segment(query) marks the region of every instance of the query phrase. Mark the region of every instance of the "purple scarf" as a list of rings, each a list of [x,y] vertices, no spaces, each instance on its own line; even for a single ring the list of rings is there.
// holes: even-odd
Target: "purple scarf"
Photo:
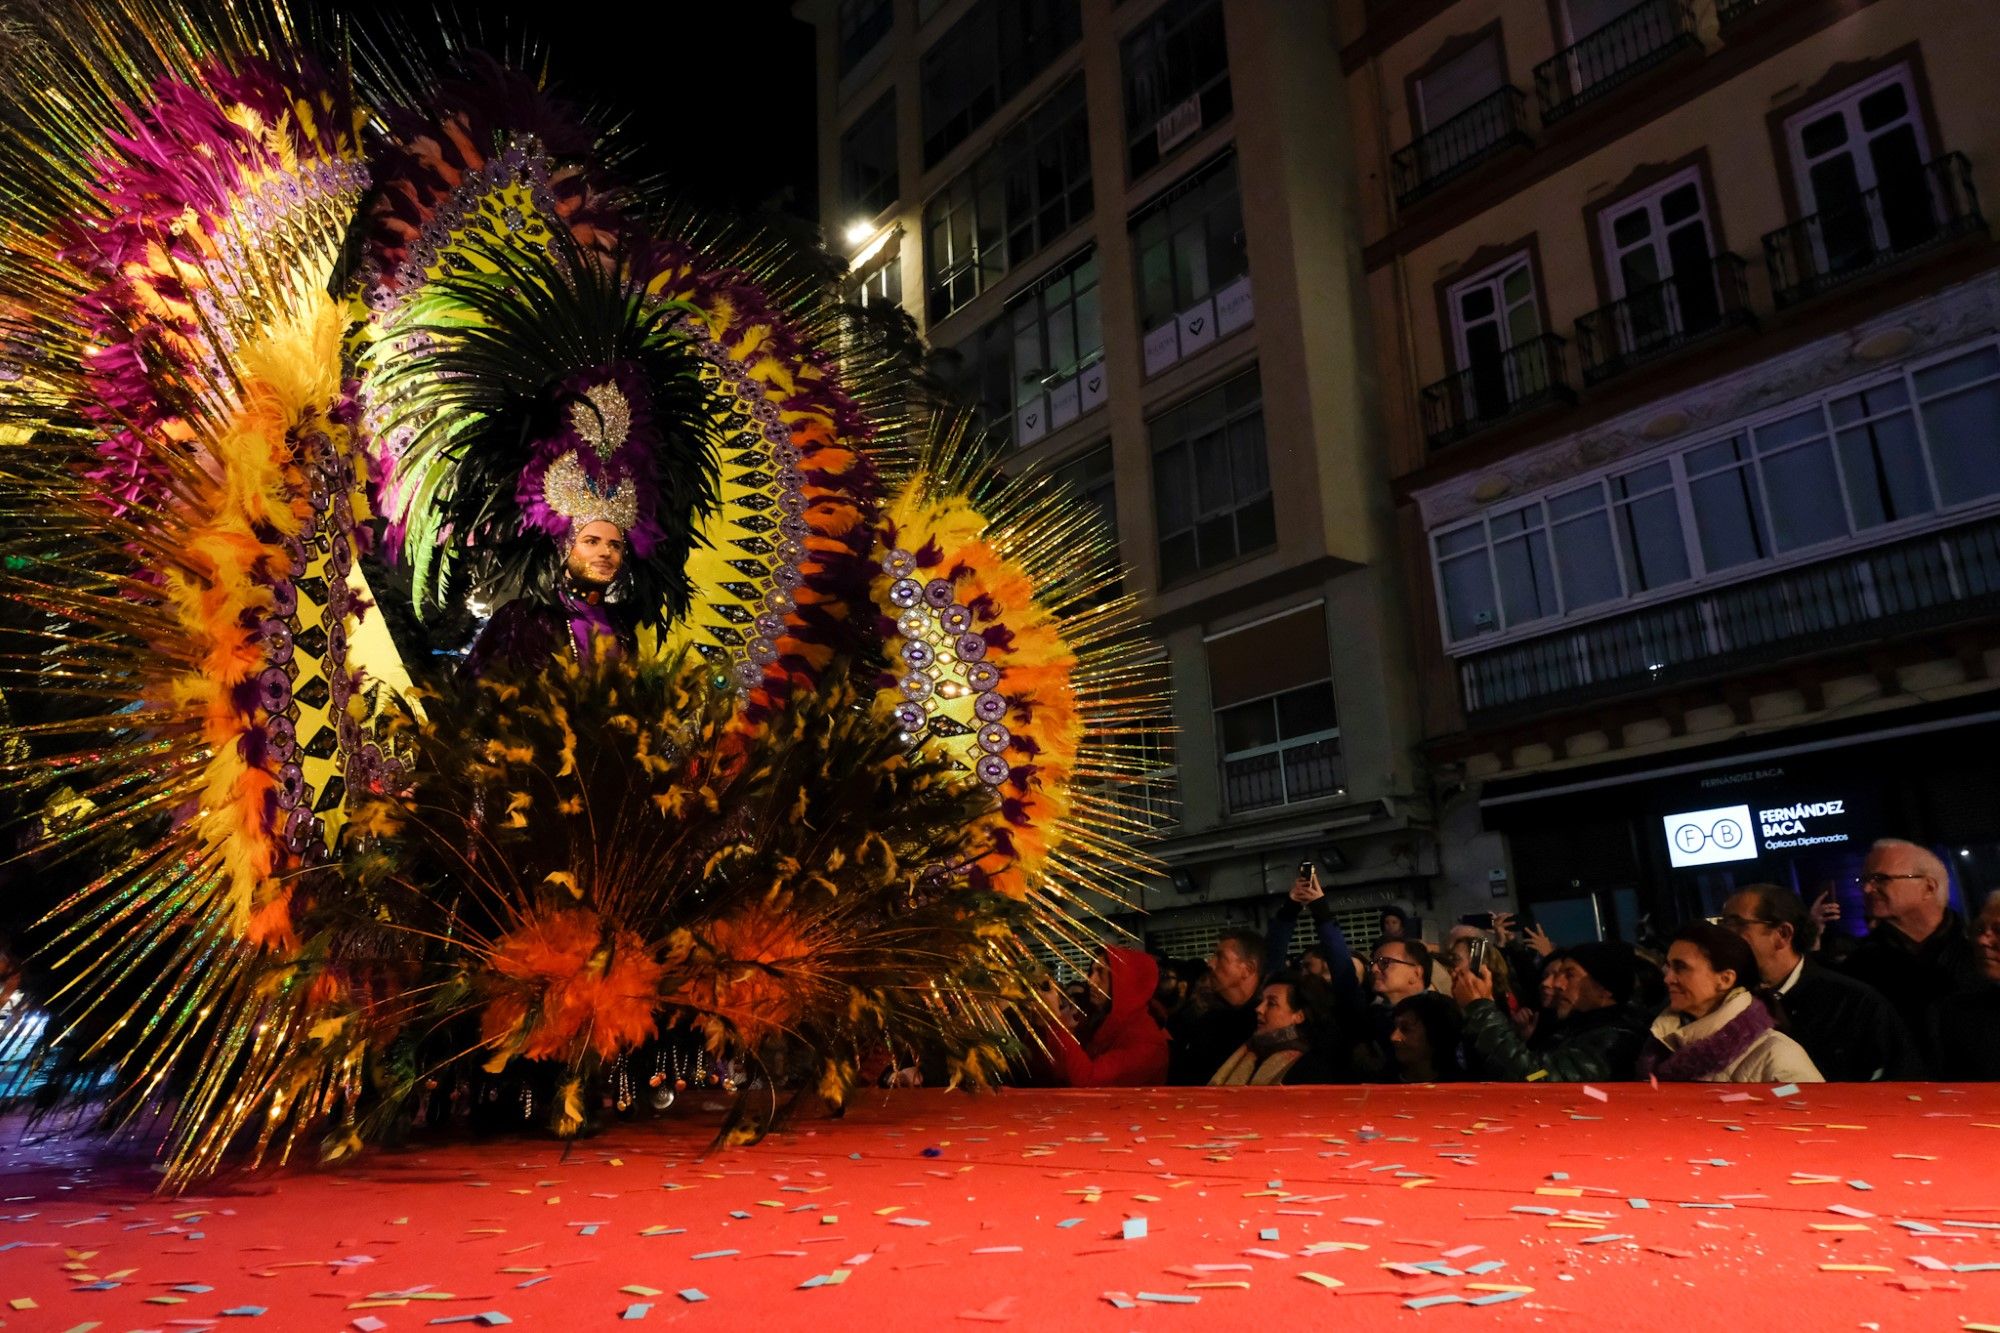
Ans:
[[[1767,1032],[1775,1026],[1769,1008],[1754,996],[1751,1005],[1716,1032],[1671,1051],[1657,1040],[1639,1056],[1638,1075],[1669,1081],[1700,1081],[1723,1072],[1736,1062]]]

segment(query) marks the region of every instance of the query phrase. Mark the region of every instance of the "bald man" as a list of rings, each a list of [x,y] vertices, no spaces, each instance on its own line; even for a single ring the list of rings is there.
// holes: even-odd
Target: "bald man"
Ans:
[[[1981,979],[1972,942],[1962,918],[1949,905],[1950,875],[1942,860],[1927,848],[1901,839],[1884,839],[1872,845],[1861,874],[1864,904],[1872,930],[1842,969],[1886,997],[1922,1047],[1929,1068],[1939,1067],[1934,1039],[1938,1009],[1948,1001],[1978,986]]]

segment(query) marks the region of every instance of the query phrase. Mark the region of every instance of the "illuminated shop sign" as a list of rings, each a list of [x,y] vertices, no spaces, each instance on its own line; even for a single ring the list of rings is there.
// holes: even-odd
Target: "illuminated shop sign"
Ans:
[[[1746,804],[1666,815],[1664,821],[1671,865],[1678,868],[1755,859],[1758,855],[1751,810]]]
[[[1851,835],[1844,826],[1848,815],[1846,799],[1827,799],[1756,807],[1745,804],[1669,814],[1663,820],[1671,866],[1681,868],[1757,859],[1760,854],[1849,842]]]

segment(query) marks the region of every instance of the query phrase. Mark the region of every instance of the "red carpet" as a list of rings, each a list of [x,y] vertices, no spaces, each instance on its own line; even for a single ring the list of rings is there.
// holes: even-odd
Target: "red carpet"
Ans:
[[[344,1172],[268,1174],[222,1182],[197,1198],[153,1199],[146,1163],[67,1141],[9,1139],[0,1192],[0,1318],[8,1330],[390,1330],[510,1323],[535,1330],[656,1325],[880,1330],[1009,1321],[1020,1328],[1370,1327],[1947,1329],[2000,1324],[2000,1087],[1842,1086],[1781,1098],[1714,1085],[1609,1085],[1600,1103],[1575,1086],[1374,1088],[871,1094],[841,1122],[808,1122],[757,1147],[701,1158],[715,1114],[610,1130],[561,1159],[559,1145],[528,1140],[377,1155]]]

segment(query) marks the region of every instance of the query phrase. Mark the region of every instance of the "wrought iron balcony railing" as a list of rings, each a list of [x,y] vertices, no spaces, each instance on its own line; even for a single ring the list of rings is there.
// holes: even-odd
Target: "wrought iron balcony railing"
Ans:
[[[1688,0],[1641,0],[1635,6],[1535,68],[1535,82],[1543,125],[1550,125],[1602,97],[1624,83],[1682,51],[1701,47]]]
[[[1226,757],[1223,766],[1227,809],[1238,813],[1338,794],[1345,789],[1345,772],[1338,735],[1330,738],[1302,738],[1268,747],[1241,757]]]
[[[1577,320],[1576,335],[1584,384],[1596,385],[1632,367],[1734,328],[1752,326],[1757,322],[1748,304],[1745,260],[1727,252],[1702,263],[1686,265],[1670,279],[1638,290]]]
[[[1529,145],[1525,93],[1506,85],[1392,154],[1392,170],[1397,206],[1407,207],[1511,147]]]
[[[1789,306],[1861,278],[1956,237],[1986,230],[1967,159],[1960,153],[1947,154],[1764,236],[1763,243],[1777,306]]]
[[[1472,366],[1425,388],[1420,397],[1426,435],[1431,448],[1441,447],[1543,404],[1572,401],[1563,351],[1565,340],[1551,333],[1527,341],[1492,356],[1475,357]]]
[[[1462,698],[1474,725],[1491,725],[1649,689],[1729,676],[1765,664],[1839,648],[1883,641],[2000,613],[2000,517],[1987,517],[1953,528],[1708,590],[1478,654],[1459,662]]]

